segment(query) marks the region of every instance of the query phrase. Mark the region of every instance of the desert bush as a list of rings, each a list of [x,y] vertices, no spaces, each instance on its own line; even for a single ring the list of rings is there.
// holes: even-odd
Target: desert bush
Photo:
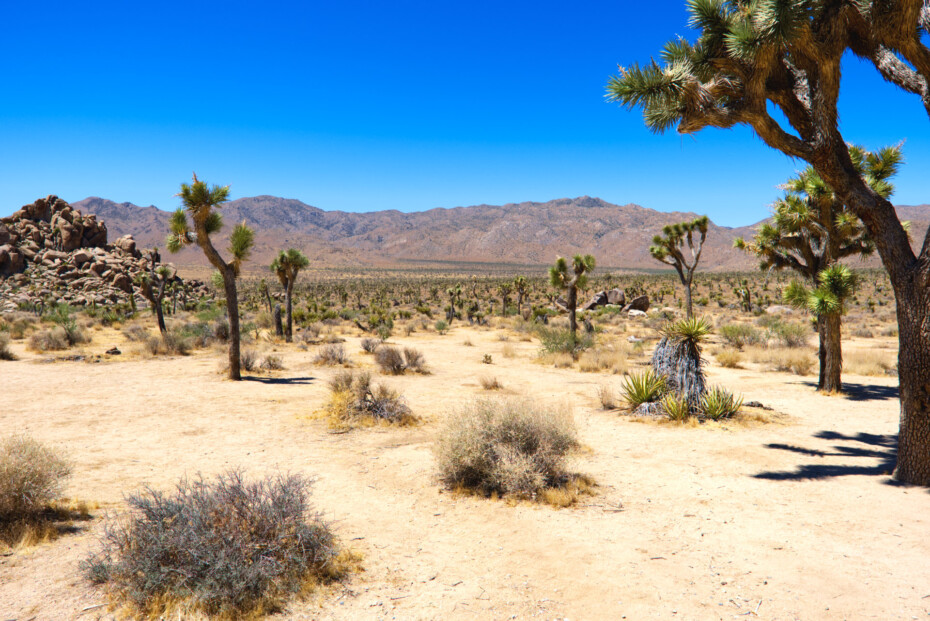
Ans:
[[[597,386],[597,395],[602,408],[606,410],[612,410],[618,407],[617,395],[613,388],[605,383]]]
[[[16,357],[10,348],[9,342],[10,340],[8,334],[4,333],[0,333],[0,360],[4,360],[9,361],[16,360]]]
[[[403,351],[406,369],[419,373],[425,373],[426,371],[425,358],[421,352],[413,348],[405,347]]]
[[[852,332],[852,336],[863,338],[874,338],[874,334],[869,328],[862,326],[855,328]]]
[[[434,325],[436,332],[442,335],[447,331],[449,327],[448,323],[444,320],[437,320]]]
[[[764,366],[769,369],[782,372],[789,372],[803,376],[810,374],[815,364],[810,352],[803,350],[788,348],[775,348],[771,349],[755,349],[750,351],[751,360]]]
[[[370,373],[366,371],[358,373],[346,370],[336,374],[329,382],[331,393],[329,402],[323,409],[336,426],[351,426],[366,419],[372,422],[382,422],[405,425],[417,423],[417,419],[398,393],[383,385],[373,386]]]
[[[571,478],[564,467],[567,455],[579,446],[576,429],[570,412],[564,408],[550,409],[531,401],[514,399],[502,400],[478,399],[452,413],[439,432],[435,451],[440,478],[448,488],[469,490],[484,495],[496,494],[521,498],[537,498],[546,488],[562,486]]]
[[[171,355],[187,355],[191,348],[190,341],[182,334],[175,330],[169,330],[168,334],[163,335],[162,340],[166,352]]]
[[[483,354],[482,361],[483,364],[493,364],[493,356],[490,354]]]
[[[867,351],[859,350],[861,351],[850,351],[844,352],[843,359],[843,371],[859,375],[872,376],[893,375],[896,373],[897,363],[893,354],[880,351],[871,350]]]
[[[60,497],[65,482],[71,473],[71,466],[68,461],[52,449],[27,436],[9,436],[0,441],[0,525],[7,524],[15,521],[33,518],[49,504]]]
[[[275,371],[284,370],[283,362],[280,356],[269,354],[264,357],[260,365],[262,370],[267,371]]]
[[[345,571],[333,533],[309,504],[310,481],[298,475],[282,475],[248,482],[240,471],[231,471],[211,480],[182,480],[171,495],[149,488],[126,498],[132,513],[125,519],[112,521],[106,526],[103,549],[82,563],[83,574],[94,583],[106,584],[113,594],[147,617],[163,617],[179,605],[211,615],[239,618],[273,612],[286,596],[301,592],[310,584],[339,578]]]
[[[737,413],[741,407],[743,402],[742,397],[736,397],[730,392],[720,387],[713,386],[709,388],[703,395],[700,407],[701,414],[705,417],[715,421],[731,417]]]
[[[609,371],[615,374],[621,374],[627,371],[627,362],[626,355],[622,352],[599,347],[583,352],[578,359],[578,367],[581,372],[592,372]]]
[[[140,324],[132,324],[125,327],[122,331],[123,336],[130,342],[138,342],[143,343],[149,338],[149,330]]]
[[[718,332],[727,344],[741,351],[747,345],[756,345],[761,343],[764,339],[762,333],[752,325],[736,323],[734,324],[727,324],[719,327]]]
[[[740,364],[742,361],[742,355],[739,350],[731,349],[725,349],[718,352],[715,357],[718,363],[723,367],[732,369],[741,368]]]
[[[314,361],[317,364],[328,365],[332,366],[337,365],[342,365],[348,363],[348,356],[343,345],[336,343],[321,346],[317,352]]]
[[[243,370],[250,372],[255,370],[259,363],[259,355],[257,351],[253,349],[243,349],[240,353],[240,364]]]
[[[213,335],[214,339],[222,343],[227,343],[230,337],[230,330],[228,322],[225,320],[217,320],[213,328]]]
[[[639,373],[631,373],[624,378],[621,384],[622,397],[630,410],[635,410],[642,405],[659,401],[665,392],[666,388],[666,382],[664,377],[656,373],[652,369]]]
[[[406,367],[403,353],[399,348],[391,346],[386,346],[379,349],[375,355],[375,360],[382,372],[396,375],[403,374]]]
[[[536,331],[541,343],[541,349],[543,354],[551,354],[566,353],[572,355],[575,359],[585,350],[593,346],[593,339],[592,335],[585,333],[577,333],[574,337],[568,329],[550,328],[543,326],[539,326]]]
[[[361,341],[361,347],[365,352],[370,353],[375,353],[380,346],[382,341],[376,339],[370,338],[363,338]]]
[[[68,335],[64,328],[56,327],[55,328],[43,330],[33,333],[30,337],[28,346],[31,350],[39,352],[64,350],[69,348],[71,344],[69,340]]]
[[[499,390],[503,388],[502,384],[498,380],[495,376],[483,376],[479,378],[480,384],[484,390]]]
[[[769,330],[773,338],[785,347],[796,348],[806,345],[811,333],[810,327],[800,323],[779,321],[771,323]]]

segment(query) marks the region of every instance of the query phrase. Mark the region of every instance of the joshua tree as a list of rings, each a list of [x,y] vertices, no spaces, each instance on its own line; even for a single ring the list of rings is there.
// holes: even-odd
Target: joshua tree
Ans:
[[[156,316],[159,329],[162,335],[168,334],[164,319],[163,302],[167,285],[175,276],[176,270],[173,266],[160,264],[160,255],[156,247],[149,251],[149,273],[142,272],[137,276],[136,281],[144,297],[149,301]]]
[[[524,276],[517,276],[513,282],[513,289],[517,296],[518,312],[522,316],[522,308],[524,300],[529,290],[529,286],[527,280]]]
[[[751,252],[761,259],[760,269],[791,269],[806,278],[811,286],[816,286],[819,275],[842,258],[853,256],[868,256],[874,252],[874,245],[863,223],[838,197],[811,166],[784,184],[785,196],[774,204],[772,222],[763,224],[749,243],[738,237],[734,243],[735,247]],[[820,372],[818,390],[833,392],[841,389],[841,340],[839,336],[841,313],[816,314],[818,327]],[[900,146],[884,148],[876,153],[870,153],[859,147],[850,147],[850,154],[854,165],[872,190],[888,199],[894,188],[888,181],[897,171],[902,158]]]
[[[595,268],[595,258],[591,255],[575,255],[570,266],[565,257],[558,257],[554,266],[549,268],[550,282],[553,287],[567,292],[567,303],[571,336],[575,342],[577,329],[576,315],[578,288],[584,288],[587,282],[588,276]]]
[[[904,482],[930,486],[930,390],[925,379],[930,375],[930,234],[916,253],[891,203],[869,185],[857,169],[839,127],[837,105],[841,83],[841,62],[847,51],[872,64],[884,79],[917,96],[930,116],[930,52],[925,41],[930,31],[930,11],[925,0],[890,0],[883,2],[810,0],[803,2],[751,2],[747,0],[690,0],[691,26],[700,33],[696,42],[674,39],[663,50],[662,61],[624,69],[608,83],[609,97],[632,107],[643,107],[646,124],[658,133],[677,125],[680,133],[694,133],[706,127],[731,128],[738,124],[749,125],[766,144],[794,158],[806,160],[840,200],[865,224],[889,275],[896,296],[899,331],[900,430],[895,479]],[[790,125],[787,129],[768,110],[774,106]]]
[[[266,303],[269,313],[273,312],[273,307],[270,295],[270,291],[266,280],[262,278],[259,283],[258,289],[260,298]]]
[[[285,290],[285,299],[286,317],[285,338],[286,342],[292,342],[292,295],[299,271],[309,265],[309,259],[297,249],[291,248],[285,251],[281,251],[271,264],[270,268],[278,277]]]
[[[674,267],[685,290],[687,317],[693,317],[692,292],[692,285],[694,272],[698,264],[708,228],[708,216],[702,216],[694,220],[667,225],[663,229],[663,234],[653,237],[653,244],[649,249],[653,258]],[[682,251],[686,242],[688,247],[690,256],[690,264]],[[695,232],[699,233],[699,239],[695,242],[694,236]]]
[[[817,319],[818,326],[827,326],[821,333],[820,365],[821,364],[819,389],[828,392],[842,390],[841,374],[842,369],[841,334],[841,317],[846,311],[846,301],[854,294],[858,280],[848,267],[838,262],[818,273],[818,287],[811,289],[795,279],[785,290],[783,296],[787,302],[797,307],[810,310]]]
[[[447,314],[447,322],[451,324],[456,315],[456,306],[461,305],[462,288],[460,284],[455,286],[448,288],[446,292],[449,297],[449,304],[446,310]]]
[[[229,250],[233,258],[227,263],[213,245],[210,235],[219,231],[223,224],[219,210],[229,197],[229,186],[209,186],[194,174],[192,184],[182,184],[179,193],[183,206],[172,214],[170,233],[165,241],[170,252],[176,252],[184,246],[196,243],[221,276],[226,300],[226,308],[229,321],[229,379],[240,380],[240,335],[238,299],[236,281],[243,261],[247,259],[254,241],[254,232],[243,222],[234,226],[231,234]]]
[[[513,283],[505,282],[498,285],[498,293],[501,299],[501,316],[505,316],[507,312],[507,306],[509,302],[511,293],[513,292]]]

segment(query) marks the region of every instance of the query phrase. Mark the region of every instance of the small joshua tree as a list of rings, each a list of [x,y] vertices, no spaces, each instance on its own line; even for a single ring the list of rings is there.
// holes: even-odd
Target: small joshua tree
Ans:
[[[501,298],[501,315],[506,316],[507,307],[510,300],[510,296],[513,291],[513,284],[505,282],[500,284],[498,287],[498,292]]]
[[[524,276],[517,276],[513,282],[513,289],[517,296],[518,313],[522,315],[522,306],[529,290],[529,286],[527,280]]]
[[[286,324],[285,331],[285,342],[292,342],[292,295],[299,271],[309,265],[309,261],[306,256],[297,249],[292,248],[285,251],[281,251],[271,264],[270,268],[278,277],[285,290]]]
[[[236,225],[231,233],[229,250],[233,257],[231,261],[225,261],[213,245],[210,235],[219,231],[223,224],[219,210],[228,199],[229,186],[209,186],[194,174],[192,184],[182,184],[178,195],[184,205],[172,214],[170,234],[165,242],[170,252],[176,252],[186,245],[197,244],[221,277],[225,294],[230,335],[229,342],[229,379],[240,380],[240,336],[238,299],[236,281],[243,261],[247,259],[254,241],[254,232],[243,222]]]
[[[590,255],[575,255],[570,266],[565,257],[558,257],[554,266],[549,268],[550,282],[553,287],[567,292],[567,303],[571,336],[573,343],[576,339],[577,326],[576,315],[578,289],[586,287],[588,275],[595,269],[595,258]]]
[[[707,216],[702,216],[692,221],[666,225],[663,229],[663,235],[658,235],[653,238],[653,244],[649,250],[654,259],[674,267],[685,290],[687,317],[693,317],[692,292],[693,276],[701,255],[702,248],[707,234],[709,221]],[[688,247],[690,256],[690,264],[683,251],[685,243]],[[699,239],[695,241],[695,233],[699,233]]]
[[[142,272],[137,276],[136,281],[144,297],[149,301],[156,316],[159,329],[162,335],[168,334],[164,319],[163,302],[167,285],[175,276],[176,270],[173,266],[160,264],[160,255],[156,247],[149,251],[149,273]]]
[[[841,333],[841,317],[846,311],[846,303],[853,294],[857,286],[857,279],[850,269],[842,264],[836,263],[818,273],[818,287],[810,289],[797,280],[790,283],[783,294],[786,301],[797,307],[808,309],[817,319],[818,326],[829,326],[821,332],[830,338],[821,349],[821,382],[820,389],[829,392],[842,390],[841,372],[842,368]]]

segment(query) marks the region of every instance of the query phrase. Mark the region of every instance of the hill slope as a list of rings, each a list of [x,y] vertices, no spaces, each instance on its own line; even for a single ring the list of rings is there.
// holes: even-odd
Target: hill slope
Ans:
[[[362,213],[325,211],[296,200],[267,196],[256,196],[229,201],[222,209],[227,231],[234,222],[244,220],[256,229],[256,244],[251,264],[265,266],[279,249],[291,246],[300,248],[318,265],[382,266],[439,261],[544,265],[552,262],[557,255],[569,255],[580,252],[594,254],[602,266],[637,268],[661,267],[648,254],[649,241],[666,223],[697,217],[693,212],[660,212],[633,204],[615,205],[596,198],[557,199],[543,203],[528,202],[498,206],[484,205],[408,213],[391,210]],[[170,212],[92,197],[74,203],[74,207],[103,219],[114,236],[132,233],[142,247],[164,244]],[[711,225],[701,265],[708,270],[754,269],[757,261],[732,248],[733,237],[753,235],[754,226],[734,228]],[[901,218],[913,220],[915,237],[921,240],[930,218],[930,205],[900,207]],[[206,263],[200,252],[189,248],[174,259],[178,264],[201,265]]]

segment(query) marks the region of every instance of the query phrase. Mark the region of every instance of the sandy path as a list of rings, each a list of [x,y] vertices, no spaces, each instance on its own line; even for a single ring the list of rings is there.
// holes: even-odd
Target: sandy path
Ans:
[[[416,429],[372,429],[337,435],[305,416],[324,402],[330,370],[309,365],[313,353],[281,348],[289,381],[227,382],[217,372],[218,358],[212,354],[148,361],[40,364],[26,359],[0,366],[4,396],[0,429],[24,431],[69,450],[77,465],[69,494],[119,509],[123,494],[147,483],[165,489],[184,474],[212,474],[237,465],[256,475],[283,469],[316,475],[315,502],[344,540],[364,553],[366,570],[328,601],[295,603],[285,616],[292,619],[629,618],[895,619],[925,617],[930,611],[930,545],[925,537],[930,494],[887,484],[898,411],[893,378],[845,378],[852,383],[873,386],[855,392],[861,399],[817,396],[803,378],[783,374],[713,368],[711,378],[791,415],[787,423],[747,428],[686,428],[635,423],[596,408],[595,386],[616,377],[549,368],[529,362],[536,345],[511,341],[519,356],[505,359],[495,332],[457,330],[448,335],[395,339],[422,350],[434,374],[384,379],[404,393],[414,410],[430,422]],[[583,442],[592,449],[576,458],[576,469],[594,475],[603,489],[583,506],[566,510],[455,497],[440,492],[433,478],[430,447],[436,421],[456,403],[481,393],[478,376],[495,374],[509,391],[572,403]],[[80,580],[76,564],[96,546],[99,519],[86,532],[0,559],[0,610],[2,619],[107,618],[102,609],[82,610],[103,600]],[[369,364],[353,338],[345,344],[357,363]],[[492,353],[494,365],[480,364],[483,353]],[[476,347],[462,345],[466,333]]]

